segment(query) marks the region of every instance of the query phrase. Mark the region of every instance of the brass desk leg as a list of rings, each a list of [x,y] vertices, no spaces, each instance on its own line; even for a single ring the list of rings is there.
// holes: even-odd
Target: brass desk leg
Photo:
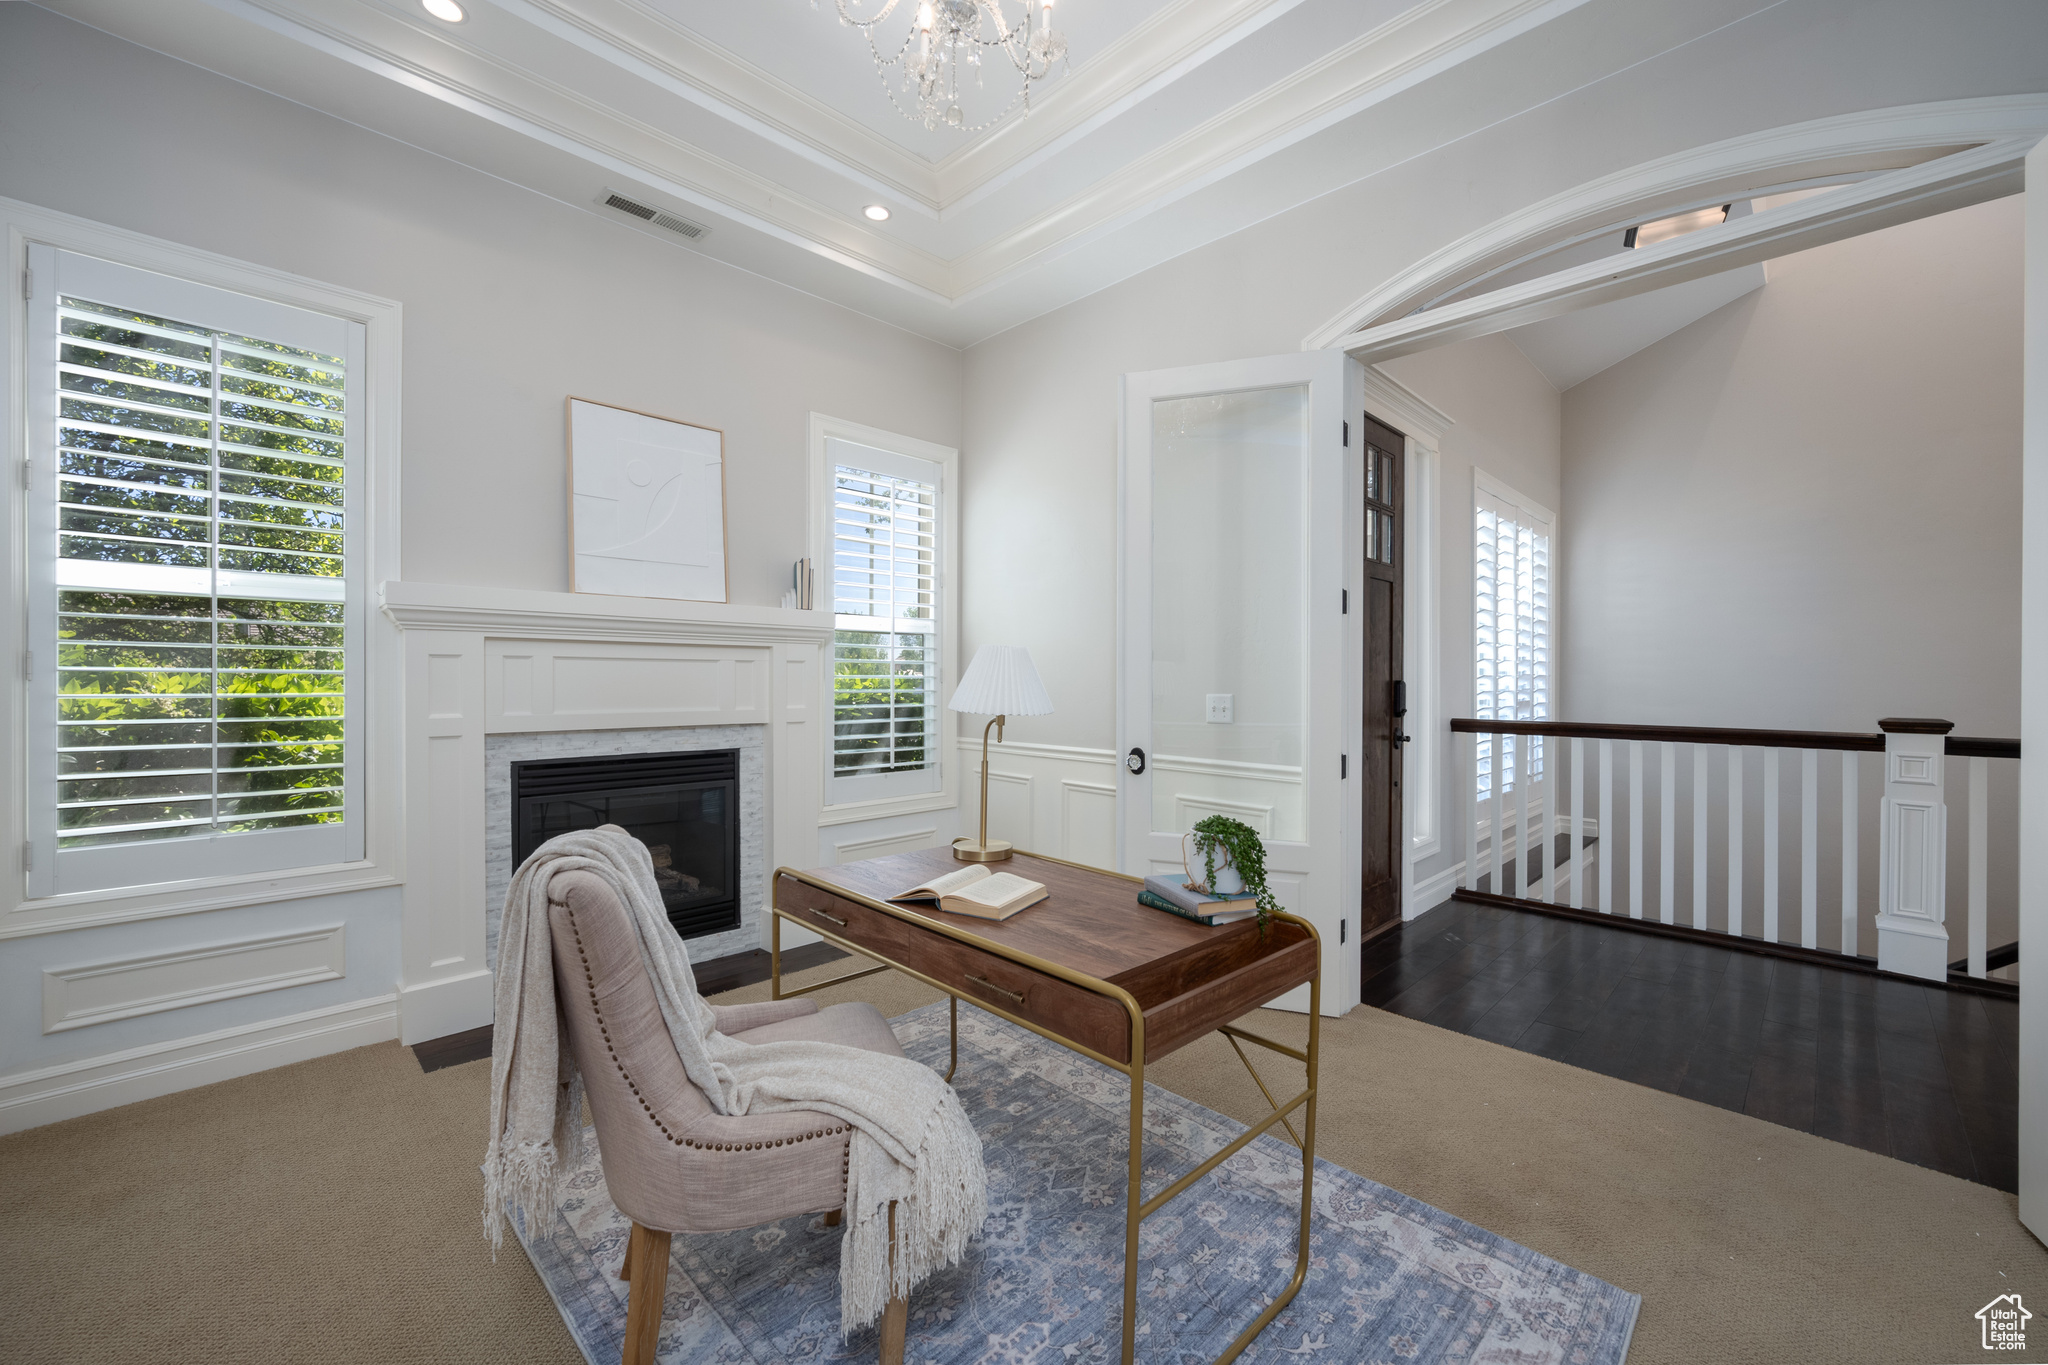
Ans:
[[[1134,1365],[1137,1306],[1138,1269],[1142,1195],[1144,1083],[1144,1062],[1142,1029],[1141,1025],[1133,1029],[1132,1065],[1130,1070],[1129,1155],[1125,1257],[1124,1261],[1122,1365]]]
[[[1304,1284],[1310,1260],[1315,1125],[1319,1074],[1320,974],[1310,980],[1310,1029],[1305,1061],[1306,1091],[1237,1138],[1232,1143],[1165,1188],[1151,1202],[1156,1212],[1245,1144],[1284,1120],[1285,1113],[1297,1103],[1304,1107],[1300,1147],[1302,1158],[1302,1187],[1296,1265],[1291,1281],[1212,1364],[1230,1365],[1246,1347],[1289,1304]],[[1125,1254],[1123,1343],[1123,1365],[1134,1365],[1139,1228],[1146,1211],[1141,1197],[1143,1094],[1144,1075],[1141,1027],[1134,1034],[1130,1120],[1131,1142]]]

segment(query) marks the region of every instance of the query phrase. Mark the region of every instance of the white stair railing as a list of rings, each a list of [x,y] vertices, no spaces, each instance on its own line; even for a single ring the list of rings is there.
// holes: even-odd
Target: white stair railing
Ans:
[[[1991,759],[2017,759],[2018,741],[1950,737],[1948,721],[1885,720],[1876,734],[1455,720],[1469,805],[1460,896],[1624,917],[1684,934],[1714,933],[1810,955],[1836,956],[1923,978],[1987,977],[1993,865]],[[1944,774],[1950,758],[1961,760],[1969,778],[1959,837],[1967,856],[1965,954],[1952,973],[1946,912],[1949,823]],[[1876,897],[1867,907],[1861,860],[1865,778],[1879,778]],[[1751,785],[1761,787],[1760,840],[1748,845],[1746,803]],[[1876,960],[1860,953],[1864,911],[1874,910]],[[1788,752],[1796,763],[1797,802],[1783,798]],[[1998,846],[2002,888],[2017,852]],[[1538,776],[1527,773],[1538,736],[1545,751]],[[1865,753],[1883,754],[1881,775],[1862,762]],[[1789,941],[1793,905],[1786,892],[1797,894],[1796,942]],[[1823,900],[1833,901],[1833,924],[1823,925]],[[1824,781],[1823,766],[1837,765],[1836,781]],[[1504,758],[1508,742],[1516,746],[1512,771]],[[1753,884],[1760,901],[1746,905],[1745,891]],[[1654,747],[1654,789],[1645,774]],[[1717,833],[1726,858],[1714,857]]]

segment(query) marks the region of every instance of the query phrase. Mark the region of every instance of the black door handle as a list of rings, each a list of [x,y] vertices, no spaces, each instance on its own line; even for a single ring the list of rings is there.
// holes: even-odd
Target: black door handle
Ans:
[[[1133,747],[1129,752],[1125,761],[1126,766],[1133,775],[1142,775],[1146,769],[1146,756],[1144,750],[1138,747]]]

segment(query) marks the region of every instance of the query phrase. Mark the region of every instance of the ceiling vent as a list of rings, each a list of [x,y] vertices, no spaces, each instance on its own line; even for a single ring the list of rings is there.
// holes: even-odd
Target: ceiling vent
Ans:
[[[643,204],[612,191],[607,190],[600,202],[607,207],[617,210],[689,239],[700,239],[710,231],[707,226]]]

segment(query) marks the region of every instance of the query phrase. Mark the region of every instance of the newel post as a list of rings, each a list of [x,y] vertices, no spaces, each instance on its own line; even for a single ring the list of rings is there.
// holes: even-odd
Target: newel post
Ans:
[[[1877,721],[1886,739],[1884,789],[1880,818],[1878,962],[1881,969],[1936,980],[1945,979],[1950,955],[1945,919],[1946,861],[1945,738],[1954,723],[1936,719],[1892,718]]]

